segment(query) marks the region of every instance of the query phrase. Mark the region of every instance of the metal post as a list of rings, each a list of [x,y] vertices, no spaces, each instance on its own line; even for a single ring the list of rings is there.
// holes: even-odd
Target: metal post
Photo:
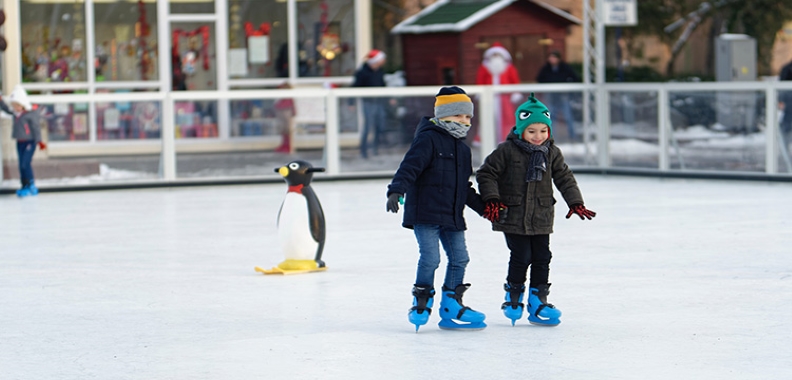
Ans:
[[[478,105],[479,108],[478,113],[480,114],[479,129],[480,127],[479,134],[481,142],[480,150],[482,153],[482,162],[477,165],[483,164],[483,160],[487,154],[495,149],[497,143],[496,138],[496,129],[494,122],[495,118],[494,113],[494,92],[491,86],[482,86],[483,89],[480,95]]]
[[[339,115],[338,98],[334,90],[330,90],[325,98],[326,118],[325,128],[326,138],[325,144],[326,172],[329,176],[340,174],[340,149],[339,126]]]
[[[770,174],[774,174],[778,172],[778,158],[779,146],[777,142],[779,135],[779,125],[777,121],[777,100],[778,96],[776,89],[768,85],[765,90],[765,123],[766,145],[766,173]]]
[[[599,133],[598,140],[598,164],[602,167],[610,167],[609,146],[609,139],[608,116],[607,118],[608,108],[607,91],[604,87],[605,83],[605,32],[603,0],[595,0],[596,28],[595,40],[596,68],[596,84],[597,88],[596,95],[596,121]]]
[[[174,101],[169,93],[167,93],[162,104],[162,118],[161,139],[162,143],[160,165],[162,169],[160,174],[163,180],[168,181],[172,181],[176,179],[176,154],[175,147],[174,108]]]
[[[669,136],[670,130],[669,113],[668,90],[664,87],[661,86],[658,91],[658,134],[659,158],[658,169],[661,171],[666,171],[670,169],[670,164],[668,148],[669,148]]]

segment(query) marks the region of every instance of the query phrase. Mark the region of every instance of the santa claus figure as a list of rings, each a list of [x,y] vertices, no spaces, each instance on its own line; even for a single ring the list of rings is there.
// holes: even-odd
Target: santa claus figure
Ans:
[[[496,42],[485,51],[482,63],[478,70],[477,75],[476,84],[483,85],[499,85],[516,84],[520,83],[518,72],[512,63],[512,59],[510,54],[500,43]],[[515,125],[515,114],[516,106],[521,100],[523,96],[519,93],[512,94],[501,94],[495,97],[494,104],[496,123],[496,127],[499,141],[504,141],[509,132]]]

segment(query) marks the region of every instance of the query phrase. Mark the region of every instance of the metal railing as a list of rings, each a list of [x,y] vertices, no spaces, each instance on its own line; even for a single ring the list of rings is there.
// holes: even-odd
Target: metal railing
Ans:
[[[681,173],[705,176],[714,172],[727,176],[762,175],[766,177],[788,178],[792,172],[787,145],[779,131],[779,92],[792,92],[792,82],[756,82],[648,83],[606,84],[600,93],[604,98],[597,101],[596,117],[589,120],[606,120],[583,124],[583,141],[568,143],[571,151],[583,147],[582,159],[572,166],[577,170],[606,171],[631,170],[660,174]],[[178,176],[177,155],[196,144],[208,146],[223,144],[228,151],[252,149],[249,141],[226,135],[204,139],[176,139],[176,102],[215,101],[220,105],[240,100],[324,98],[324,143],[321,160],[326,169],[325,177],[334,178],[376,176],[392,174],[396,167],[390,166],[345,172],[342,168],[339,118],[346,99],[377,97],[400,99],[412,97],[434,97],[440,86],[425,87],[351,88],[302,88],[286,90],[245,90],[197,92],[147,92],[92,94],[34,95],[29,97],[34,104],[88,104],[88,137],[86,141],[50,141],[53,150],[69,148],[76,156],[82,149],[88,157],[92,147],[110,147],[126,154],[138,147],[145,146],[159,152],[160,158],[157,184],[173,184],[191,181]],[[749,106],[743,111],[752,113],[754,122],[744,127],[764,140],[763,150],[750,155],[763,154],[763,164],[751,168],[695,169],[686,163],[682,156],[696,149],[683,146],[675,136],[691,125],[674,124],[674,115],[679,113],[672,100],[701,93],[712,94],[709,109],[727,94],[747,94]],[[629,163],[613,165],[615,154],[610,147],[621,138],[612,136],[611,107],[632,107],[623,102],[630,94],[642,94],[652,100],[643,105],[656,114],[656,131],[651,131],[649,141],[657,150],[656,163],[631,168]],[[97,139],[96,105],[110,102],[156,102],[160,108],[160,137],[143,141]],[[586,87],[582,84],[523,84],[504,86],[462,86],[476,101],[476,118],[479,124],[478,163],[499,143],[496,139],[494,99],[497,95],[519,92],[526,95],[532,91],[538,94],[561,93],[582,96]],[[229,116],[221,112],[217,122],[221,127],[231,122]],[[244,177],[250,179],[267,179],[271,176],[254,175]],[[580,116],[574,121],[578,123],[588,118]],[[220,182],[229,178],[208,178]],[[68,188],[66,181],[62,186]]]

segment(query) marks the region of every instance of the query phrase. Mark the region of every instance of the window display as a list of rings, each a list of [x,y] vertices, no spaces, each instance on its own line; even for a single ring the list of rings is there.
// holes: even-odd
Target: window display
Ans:
[[[229,50],[229,78],[263,78],[288,77],[288,46],[287,7],[286,2],[245,0],[228,0]]]
[[[216,75],[216,58],[214,28],[214,23],[171,23],[171,44],[172,82],[174,91],[195,90],[213,90],[217,88]]]
[[[97,82],[106,81],[154,81],[158,79],[157,47],[157,25],[156,2],[132,2],[119,0],[111,3],[95,3],[94,7],[95,49],[94,66]]]
[[[355,53],[355,31],[354,0],[319,0],[321,1],[298,2],[298,30],[299,44],[298,48],[299,68],[299,77],[353,76],[356,68]]]
[[[23,82],[83,82],[87,80],[86,69],[87,65],[84,50],[87,46],[85,39],[85,3],[81,0],[76,0],[70,3],[59,1],[46,2],[22,0],[20,4],[20,18]]]

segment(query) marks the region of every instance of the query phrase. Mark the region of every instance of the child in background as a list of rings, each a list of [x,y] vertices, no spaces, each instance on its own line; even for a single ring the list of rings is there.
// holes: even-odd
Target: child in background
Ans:
[[[419,258],[415,284],[412,293],[414,297],[413,305],[408,314],[408,320],[418,328],[427,323],[433,305],[434,287],[434,274],[440,263],[439,240],[442,244],[448,258],[448,264],[442,289],[439,327],[445,329],[482,329],[486,327],[484,314],[466,307],[462,302],[463,294],[471,285],[462,282],[469,259],[464,233],[466,226],[463,212],[466,204],[480,215],[484,212],[484,204],[470,182],[472,172],[471,151],[463,141],[469,130],[473,112],[473,102],[460,87],[442,87],[436,97],[434,118],[424,117],[418,125],[413,142],[388,187],[387,211],[398,213],[400,201],[405,197],[403,227],[413,229],[419,246]]]
[[[18,197],[33,196],[38,195],[38,189],[35,185],[32,167],[32,160],[37,144],[40,149],[46,149],[46,144],[42,141],[38,113],[32,112],[33,108],[24,89],[20,86],[17,86],[12,93],[8,100],[14,110],[8,108],[0,95],[0,110],[1,110],[13,116],[12,138],[17,139],[17,147],[19,170],[21,182],[21,188],[17,192]]]
[[[493,230],[503,232],[507,245],[511,252],[505,289],[506,293],[502,308],[506,317],[512,320],[512,324],[523,315],[523,301],[527,270],[530,265],[530,293],[528,297],[529,322],[541,325],[554,326],[560,323],[561,311],[546,301],[549,290],[549,265],[552,257],[549,247],[549,235],[552,231],[554,216],[553,182],[570,208],[566,218],[576,213],[581,219],[594,217],[596,213],[585,208],[582,196],[572,172],[565,163],[561,150],[554,143],[552,136],[552,122],[547,107],[536,99],[532,93],[530,98],[516,110],[516,125],[511,134],[485,160],[476,175],[481,195],[486,203],[484,216],[492,222]]]

